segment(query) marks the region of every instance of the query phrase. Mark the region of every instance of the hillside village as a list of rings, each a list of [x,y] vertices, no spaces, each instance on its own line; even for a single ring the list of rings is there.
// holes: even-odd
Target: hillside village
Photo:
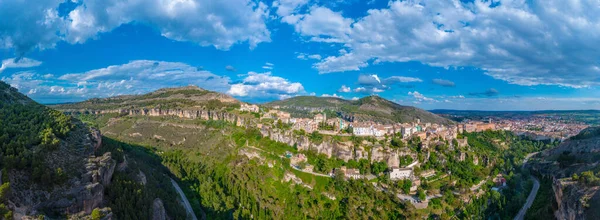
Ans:
[[[404,119],[400,123],[378,118],[356,117],[351,113],[340,111],[326,107],[301,108],[303,112],[299,114],[296,107],[291,108],[274,105],[258,105],[230,102],[226,106],[213,101],[211,108],[205,108],[203,103],[193,106],[186,106],[171,108],[167,106],[127,106],[117,102],[114,108],[106,108],[99,110],[92,108],[76,108],[80,105],[66,105],[62,111],[71,114],[90,114],[95,115],[112,114],[134,117],[157,117],[195,119],[205,122],[218,121],[228,122],[238,127],[257,130],[261,136],[293,148],[285,152],[268,150],[263,150],[261,146],[246,145],[246,149],[240,150],[240,155],[257,160],[270,168],[276,168],[274,162],[270,162],[264,157],[268,155],[286,159],[284,180],[309,189],[316,187],[314,183],[303,181],[298,175],[309,175],[320,178],[368,181],[375,190],[385,193],[391,193],[401,200],[411,203],[418,209],[426,209],[431,201],[439,202],[440,197],[455,197],[467,203],[492,191],[501,191],[507,187],[503,174],[510,176],[509,172],[499,172],[499,168],[512,166],[521,161],[515,160],[505,161],[503,157],[524,157],[525,148],[502,155],[501,150],[512,148],[516,138],[513,133],[519,127],[513,126],[507,121],[496,122],[490,119],[484,121],[466,120],[459,123],[450,121],[422,110],[423,120],[414,114],[412,122]],[[373,103],[365,101],[360,105],[395,105],[385,99],[369,97]],[[542,148],[552,145],[527,142],[517,144],[527,143],[526,149]],[[186,142],[186,136],[171,143],[171,145],[178,145]],[[153,137],[158,141],[166,141],[162,134],[157,134]],[[326,197],[336,200],[334,195],[323,192]],[[139,137],[141,133],[130,133],[130,137]],[[578,129],[570,124],[561,128]],[[448,189],[449,185],[453,191],[449,196]],[[403,106],[392,106],[397,110]],[[147,96],[140,96],[140,102]],[[408,116],[412,113],[401,113]]]
[[[317,134],[344,137],[359,137],[370,138],[385,145],[390,145],[391,139],[400,138],[403,147],[414,141],[418,141],[419,148],[425,149],[445,143],[449,145],[451,151],[456,149],[460,152],[454,159],[459,162],[469,160],[476,166],[483,163],[487,167],[491,167],[494,162],[490,161],[486,157],[482,158],[469,149],[468,139],[460,134],[466,133],[501,130],[510,131],[512,127],[510,122],[504,121],[500,124],[494,123],[491,119],[487,121],[468,121],[463,123],[449,124],[424,123],[418,119],[410,123],[402,123],[384,124],[371,121],[353,121],[334,115],[328,115],[322,111],[313,111],[314,116],[310,118],[295,118],[289,113],[276,106],[271,109],[265,109],[256,105],[246,104],[241,104],[240,111],[246,112],[260,113],[261,122],[256,126],[263,128],[271,126],[275,127],[279,124],[289,125],[287,129],[301,132],[305,134]],[[400,152],[397,156],[408,161],[401,164],[384,160],[388,166],[384,173],[361,172],[358,168],[352,168],[345,166],[335,168],[323,173],[334,178],[338,172],[348,179],[366,179],[370,181],[383,176],[390,181],[400,184],[410,183],[409,190],[405,191],[406,194],[398,194],[399,198],[412,202],[418,208],[426,208],[429,199],[440,197],[441,195],[432,193],[424,199],[417,199],[423,181],[431,183],[449,176],[452,172],[448,171],[445,173],[430,167],[422,167],[423,163],[429,163],[429,159],[433,151],[427,151],[426,158],[420,158],[419,154],[411,150]],[[316,171],[314,164],[309,164],[309,157],[303,153],[293,154],[288,152],[286,156],[290,159],[290,165],[296,169],[308,173],[319,175],[323,174]],[[487,180],[491,180],[498,186],[492,189],[498,190],[506,186],[506,181],[500,173],[493,178],[489,176],[475,184],[468,187],[470,192],[459,193],[466,195],[472,192],[477,196],[483,193],[480,189]],[[384,191],[390,187],[388,182],[372,182],[376,188]],[[372,163],[379,161],[371,154]],[[465,201],[469,200],[469,196],[465,196]],[[451,184],[457,184],[455,179]]]

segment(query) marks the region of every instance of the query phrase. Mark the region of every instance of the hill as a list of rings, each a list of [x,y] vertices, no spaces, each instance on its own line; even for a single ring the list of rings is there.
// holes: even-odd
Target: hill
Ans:
[[[0,80],[0,219],[110,219],[114,218],[133,219],[150,219],[155,212],[178,219],[185,218],[185,212],[178,202],[177,194],[161,164],[148,157],[141,157],[136,154],[129,154],[131,147],[120,147],[121,143],[107,139],[103,139],[99,131],[85,125],[79,120],[39,104],[19,92]],[[138,175],[143,175],[143,184],[138,183]],[[130,201],[136,201],[134,206]]]
[[[297,115],[306,115],[311,113],[309,112],[328,110],[334,111],[344,116],[354,118],[354,120],[363,121],[368,120],[385,123],[399,122],[400,123],[413,122],[419,119],[424,122],[443,124],[452,124],[452,121],[422,109],[410,106],[403,106],[385,99],[378,96],[370,96],[355,100],[346,100],[338,98],[326,97],[300,96],[264,104],[264,106],[271,107],[278,107]]]
[[[230,106],[234,106],[239,105],[239,101],[228,95],[207,90],[194,86],[185,86],[187,87],[167,88],[140,95],[128,95],[105,98],[95,98],[82,102],[66,104],[53,105],[52,107],[59,110],[91,109],[96,110],[143,108],[153,108],[157,107],[166,108],[198,108],[202,107],[212,109]]]
[[[582,131],[577,135],[565,141],[555,148],[541,152],[537,160],[533,165],[533,170],[549,180],[545,183],[552,186],[547,187],[550,195],[555,198],[556,203],[552,209],[554,217],[558,219],[596,219],[600,218],[600,179],[600,166],[598,162],[600,159],[600,127],[591,127]]]

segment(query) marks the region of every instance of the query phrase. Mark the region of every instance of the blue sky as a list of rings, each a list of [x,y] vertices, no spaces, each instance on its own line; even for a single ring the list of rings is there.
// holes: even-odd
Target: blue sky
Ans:
[[[40,103],[59,103],[125,94],[139,94],[165,87],[193,85],[229,94],[244,101],[259,103],[301,95],[332,96],[353,99],[375,94],[404,105],[411,105],[427,109],[521,110],[557,109],[600,109],[600,45],[596,43],[600,36],[600,7],[589,2],[555,0],[543,1],[439,1],[277,0],[273,1],[229,0],[216,1],[206,0],[141,1],[137,0],[78,1],[46,0],[33,4],[20,0],[9,0],[0,4],[0,61],[0,78]]]

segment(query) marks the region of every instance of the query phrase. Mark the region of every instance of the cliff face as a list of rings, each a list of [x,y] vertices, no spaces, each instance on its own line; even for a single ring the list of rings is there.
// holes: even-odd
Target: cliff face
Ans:
[[[62,149],[52,154],[59,154],[73,162],[82,161],[82,165],[76,164],[74,166],[81,166],[83,169],[80,176],[74,176],[68,180],[63,184],[49,187],[31,183],[29,174],[23,171],[14,171],[9,174],[12,190],[12,195],[9,199],[10,208],[13,210],[15,219],[28,218],[39,215],[41,210],[47,214],[51,213],[64,214],[76,214],[80,216],[84,216],[88,215],[96,208],[101,208],[104,202],[104,190],[110,184],[115,167],[116,161],[112,159],[111,154],[107,153],[99,157],[95,157],[92,150],[100,141],[99,136],[88,133],[88,138],[84,141],[79,149],[85,152],[81,154],[77,154],[66,152]]]
[[[582,172],[589,171],[596,173],[599,167],[598,158],[600,158],[600,136],[597,129],[592,127],[583,131],[578,135],[570,139],[565,141],[555,148],[540,153],[542,161],[532,163],[532,169],[543,176],[553,179],[552,187],[557,204],[554,211],[554,216],[558,219],[598,219],[600,208],[600,186],[595,186],[592,184],[585,184],[572,179],[573,174],[581,175]]]
[[[265,126],[260,129],[262,135],[280,143],[284,143],[291,146],[295,146],[300,150],[311,150],[329,157],[336,157],[346,161],[351,160],[370,159],[374,162],[380,161],[385,162],[390,166],[399,166],[399,151],[379,146],[373,146],[370,150],[366,150],[363,146],[355,146],[350,142],[343,143],[330,139],[326,139],[322,142],[318,144],[311,142],[308,137],[295,135],[292,131],[284,131]],[[220,120],[234,123],[238,126],[247,127],[258,123],[257,119],[240,117],[238,115],[223,111],[203,110],[169,109],[128,109],[106,110],[93,111],[91,110],[68,110],[65,114],[95,114],[118,113],[124,115],[161,116],[172,116],[191,119],[214,120]]]
[[[558,206],[558,207],[554,214],[557,219],[573,220],[580,219],[585,219],[584,211],[585,207],[584,208],[580,199],[585,196],[585,190],[580,189],[574,182],[564,181],[558,180],[560,179],[555,179],[552,186]]]
[[[245,118],[225,111],[211,110],[197,110],[175,109],[163,109],[155,108],[153,109],[124,109],[102,110],[65,110],[64,113],[73,115],[82,114],[91,114],[96,115],[112,113],[116,113],[124,115],[131,115],[154,116],[174,116],[184,118],[192,119],[215,120],[221,120],[233,123],[236,123],[237,126],[246,126],[253,121],[248,120]]]

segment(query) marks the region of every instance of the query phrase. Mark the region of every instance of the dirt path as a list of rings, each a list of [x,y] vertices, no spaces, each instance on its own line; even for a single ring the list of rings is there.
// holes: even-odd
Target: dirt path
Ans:
[[[184,206],[188,214],[188,216],[191,216],[193,220],[197,220],[197,219],[191,205],[182,190],[176,182],[172,179],[170,179],[174,187],[179,194],[184,204]]]

